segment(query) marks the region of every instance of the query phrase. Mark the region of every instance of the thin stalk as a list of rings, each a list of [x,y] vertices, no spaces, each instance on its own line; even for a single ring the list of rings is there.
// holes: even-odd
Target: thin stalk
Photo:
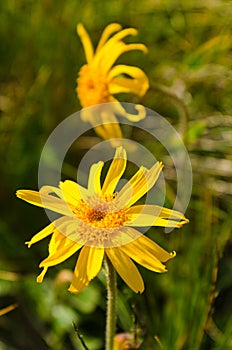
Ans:
[[[112,264],[109,259],[105,256],[105,269],[107,284],[107,303],[106,324],[105,345],[105,350],[112,350],[113,348],[113,344],[116,327],[116,314],[117,292],[117,283],[115,270]]]

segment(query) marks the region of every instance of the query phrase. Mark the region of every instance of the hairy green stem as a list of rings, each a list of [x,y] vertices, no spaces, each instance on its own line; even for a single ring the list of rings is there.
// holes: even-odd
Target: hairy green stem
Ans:
[[[106,324],[106,329],[105,346],[105,350],[113,350],[113,344],[116,326],[116,314],[117,292],[117,285],[115,269],[110,261],[106,256],[105,259],[105,268],[107,283],[107,303]]]

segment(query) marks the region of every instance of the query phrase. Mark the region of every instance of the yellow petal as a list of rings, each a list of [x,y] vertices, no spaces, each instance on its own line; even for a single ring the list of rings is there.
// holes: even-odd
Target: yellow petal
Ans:
[[[126,44],[122,41],[120,41],[126,37],[126,36],[131,35],[135,35],[137,34],[137,30],[133,28],[128,28],[123,30],[116,34],[106,42],[104,46],[97,52],[93,60],[93,63],[95,67],[99,67],[100,66],[103,73],[104,73],[108,72],[118,57],[123,53],[132,50],[140,50],[146,52],[147,52],[147,49],[145,45],[141,44]]]
[[[92,43],[89,36],[87,32],[82,24],[78,24],[77,27],[77,33],[79,36],[83,46],[85,53],[87,63],[91,62],[92,58],[93,60],[94,51]]]
[[[162,218],[171,219],[175,219],[184,220],[188,222],[188,219],[185,218],[184,214],[178,211],[155,205],[146,204],[144,205],[136,205],[131,207],[127,209],[127,213],[133,215],[137,215],[140,213],[151,215]]]
[[[159,218],[155,218],[151,216],[145,214],[141,214],[141,215],[128,223],[126,225],[139,227],[150,226],[168,227],[173,228],[178,228],[182,227],[183,223],[184,222],[179,222],[172,220],[168,220]]]
[[[106,42],[112,34],[120,30],[121,30],[122,26],[120,24],[116,23],[112,23],[107,26],[106,27],[103,32],[98,44],[96,51],[96,53],[104,46]]]
[[[123,92],[129,93],[133,93],[139,96],[143,96],[146,92],[149,87],[149,83],[148,79],[146,75],[140,68],[132,66],[122,65],[118,65],[113,67],[109,73],[108,79],[109,83],[109,90],[111,94],[115,94]],[[123,74],[127,74],[131,78],[120,77],[116,77]]]
[[[111,140],[114,141],[114,139],[118,139],[122,138],[122,133],[118,121],[117,123],[105,124],[93,127],[97,135],[99,135],[102,139],[107,140],[113,139]],[[115,143],[116,146],[118,146],[118,142],[117,144]]]
[[[166,272],[166,267],[160,262],[164,262],[174,257],[176,253],[169,253],[162,248],[157,244],[145,236],[143,235],[137,239],[127,244],[120,247],[122,251],[135,261],[146,268],[156,272]]]
[[[153,241],[144,235],[141,235],[138,239],[133,242],[136,246],[141,248],[141,246],[143,250],[152,254],[153,255],[162,262],[165,262],[174,257],[175,257],[176,253],[174,252],[169,253]]]
[[[52,222],[51,224],[47,226],[35,235],[32,238],[29,242],[26,242],[26,243],[28,246],[30,248],[32,244],[33,244],[45,238],[49,235],[52,234],[55,228],[55,226]]]
[[[146,46],[142,44],[126,44],[122,42],[117,42],[114,44],[109,46],[106,44],[99,52],[94,58],[93,63],[94,67],[100,67],[103,74],[106,74],[111,68],[115,62],[122,54],[127,52],[130,51],[138,50],[140,51],[147,52]]]
[[[98,273],[101,267],[104,250],[100,248],[94,248],[86,246],[84,247],[83,247],[79,255],[75,269],[73,279],[70,287],[69,290],[71,293],[77,293],[81,292]]]
[[[82,246],[78,240],[72,239],[70,239],[71,234],[74,229],[78,231],[78,220],[65,220],[60,224],[56,226],[59,227],[55,229],[51,239],[49,243],[49,254],[54,254],[59,250],[67,245],[71,243],[77,243]]]
[[[100,124],[102,125],[96,126],[94,128],[96,132],[100,130],[101,127],[102,134],[102,138],[107,140],[109,139],[113,139],[122,138],[122,134],[120,126],[114,114],[114,110],[112,110],[112,106],[110,104],[108,108],[108,105],[105,109],[103,106],[103,110],[100,111]]]
[[[106,248],[105,251],[107,255],[112,263],[115,269],[119,274],[121,277],[132,290],[137,293],[142,293],[144,290],[144,285],[143,280],[138,270],[135,265],[131,260],[124,252],[120,250],[122,248],[118,248],[114,247],[116,248]]]
[[[52,244],[52,250],[50,245],[50,248],[49,246],[51,252],[50,252],[49,256],[40,263],[39,267],[47,267],[54,266],[61,263],[66,260],[79,250],[83,245],[72,241],[63,236],[59,241],[54,244],[54,242],[50,243]],[[53,240],[58,238],[56,237],[57,238],[53,238]],[[67,240],[66,241],[66,242],[63,241]],[[56,243],[56,248],[55,246]]]
[[[115,153],[114,158],[107,173],[102,189],[102,193],[107,195],[109,194],[113,194],[114,191],[117,185],[117,184],[125,170],[127,161],[127,157],[125,149],[122,148],[124,147],[117,147]]]
[[[59,187],[60,185],[61,191],[62,189],[63,196],[66,202],[70,203],[71,205],[76,206],[78,203],[78,201],[84,198],[87,196],[88,192],[85,188],[73,181],[69,180],[65,180],[64,182],[60,182]]]
[[[99,109],[100,106],[99,105],[95,106],[91,108],[83,108],[80,113],[80,115],[81,119],[85,122],[89,122],[90,123],[94,126],[99,123],[100,125],[101,123],[101,121]]]
[[[87,265],[86,270],[87,275],[89,280],[93,279],[99,272],[101,268],[104,254],[104,249],[102,248],[89,247],[89,253]]]
[[[134,78],[129,78],[121,77],[115,78],[110,82],[109,87],[109,91],[112,95],[120,93],[132,93],[138,96],[143,96],[146,92],[148,88],[148,81],[146,76],[143,72],[143,77],[141,73],[140,79],[142,80],[137,80]]]
[[[101,104],[95,106],[94,110],[92,109],[86,108],[81,111],[81,119],[86,122],[88,122],[93,126],[96,133],[102,138],[106,140],[113,139],[122,138],[122,133],[117,118],[115,117],[115,113],[114,104]],[[110,100],[117,101],[111,97]]]
[[[144,227],[145,226],[152,226],[175,227],[183,227],[181,226],[189,221],[185,218],[183,214],[177,211],[171,210],[167,208],[163,208],[159,206],[153,205],[138,205],[127,209],[126,214],[130,217],[130,221],[125,224],[132,226]]]
[[[50,186],[46,185],[47,186],[42,186],[39,191],[39,193],[43,194],[44,195],[55,194],[60,198],[63,199],[63,195],[62,191],[58,188],[54,186]]]
[[[83,229],[83,223],[79,220],[76,218],[72,218],[66,217],[64,216],[54,221],[49,225],[32,237],[32,239],[28,242],[26,242],[26,243],[30,249],[31,245],[45,238],[49,235],[58,230],[60,234],[74,242],[84,245],[83,244],[87,241],[83,238],[82,238],[80,234]]]
[[[37,278],[37,283],[42,283],[43,281],[43,279],[48,269],[47,267],[44,267],[42,271],[38,277]]]
[[[117,58],[114,58],[115,57],[117,57],[117,53],[119,56],[120,54],[121,49],[127,45],[122,41],[126,36],[131,35],[137,35],[137,30],[133,28],[128,28],[121,31],[110,38],[98,52],[96,52],[93,63],[96,67],[100,65],[102,66],[100,67],[104,67],[108,60],[109,58],[111,61],[110,65],[106,67],[108,68],[103,72],[107,72],[108,70],[113,64]],[[113,59],[111,60],[111,58],[113,54]]]
[[[114,113],[121,117],[124,117],[133,122],[137,122],[145,118],[146,116],[146,110],[144,106],[138,104],[134,106],[134,108],[138,113],[136,114],[128,113],[126,109],[124,109],[122,105],[115,99],[112,97],[111,96],[111,101],[116,103],[113,104]]]
[[[129,206],[128,204],[134,193],[134,189],[135,185],[141,181],[145,176],[145,175],[148,171],[145,167],[141,166],[137,172],[135,174],[123,187],[119,192],[117,196],[117,200],[121,202],[121,205],[122,207]]]
[[[48,209],[61,214],[69,216],[73,216],[74,215],[65,201],[54,196],[50,195],[40,194],[40,192],[29,190],[18,190],[16,193],[17,197],[26,201],[31,204]]]
[[[121,246],[120,249],[132,259],[137,263],[148,269],[152,271],[159,272],[165,272],[166,270],[165,266],[154,256],[148,255],[150,254],[144,253],[147,255],[143,255],[142,251],[144,250],[140,249],[136,251],[134,251],[135,247],[133,246],[133,242],[127,245]],[[137,247],[136,247],[137,250],[139,248]]]
[[[101,192],[101,184],[100,180],[102,168],[104,164],[104,162],[100,161],[97,163],[92,165],[90,169],[89,177],[88,182],[88,188],[89,194],[95,194],[93,193],[100,194]]]
[[[55,230],[54,231],[54,232],[49,243],[49,255],[51,254],[55,254],[58,250],[62,248],[70,242],[66,237],[66,236],[60,233],[59,231]],[[40,266],[42,266],[41,264]],[[73,244],[73,241],[72,242]]]
[[[146,169],[145,167],[141,167],[137,172],[120,191],[117,197],[117,199],[121,201],[122,205],[129,207],[133,204],[152,188],[156,182],[158,178],[163,166],[162,163],[157,162],[150,170]]]
[[[82,221],[77,218],[62,217],[58,223],[57,221],[55,225],[56,227],[56,231],[58,231],[60,235],[61,235],[74,242],[82,245],[86,243],[86,239],[85,234],[86,232],[89,228],[89,226]]]
[[[120,41],[126,37],[130,35],[135,36],[139,33],[138,32],[137,29],[133,28],[126,28],[120,31],[120,32],[116,34],[109,40],[108,40],[107,44],[109,45],[118,41]]]

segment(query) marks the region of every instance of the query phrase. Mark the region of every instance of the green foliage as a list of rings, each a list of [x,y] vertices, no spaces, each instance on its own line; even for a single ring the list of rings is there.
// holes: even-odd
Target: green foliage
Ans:
[[[135,295],[120,281],[118,331],[123,332],[131,331],[135,326],[141,330],[143,339],[141,349],[188,350],[232,350],[232,315],[231,294],[232,289],[231,222],[232,169],[231,144],[232,111],[231,56],[231,20],[232,10],[230,1],[222,0],[192,1],[137,1],[57,1],[8,0],[0,2],[0,92],[1,188],[1,208],[0,235],[1,244],[0,263],[0,308],[16,302],[19,308],[0,318],[0,348],[13,350],[42,349],[62,350],[82,348],[73,326],[74,321],[90,350],[103,349],[105,321],[105,283],[103,274],[93,281],[87,289],[77,296],[68,293],[69,275],[75,265],[76,255],[63,265],[50,270],[42,284],[37,284],[35,275],[38,271],[38,264],[47,254],[47,241],[27,250],[23,243],[48,223],[44,212],[19,201],[13,196],[17,188],[37,188],[37,171],[41,151],[47,138],[56,125],[80,107],[75,92],[77,71],[85,61],[80,41],[76,34],[76,24],[82,21],[96,43],[103,28],[110,22],[119,22],[126,27],[130,26],[139,28],[139,41],[145,43],[149,50],[147,56],[140,53],[126,54],[118,61],[139,66],[146,71],[151,83],[151,88],[141,102],[167,118],[183,138],[190,155],[193,169],[193,192],[187,213],[190,223],[185,227],[167,234],[159,229],[149,231],[150,236],[168,250],[177,252],[177,257],[168,263],[168,274],[160,275],[141,269],[146,285],[144,295]],[[169,159],[162,147],[148,138],[144,139],[140,131],[133,130],[133,137],[148,147],[158,159],[168,163]],[[64,167],[66,174],[75,176],[75,167],[87,148],[75,145],[75,158],[71,157]],[[177,180],[172,174],[167,192],[167,202],[172,204]],[[63,270],[67,275],[65,281],[59,279]]]

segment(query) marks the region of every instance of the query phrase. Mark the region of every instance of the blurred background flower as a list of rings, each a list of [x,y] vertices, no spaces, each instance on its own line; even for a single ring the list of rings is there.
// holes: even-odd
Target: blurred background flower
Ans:
[[[149,86],[148,78],[144,72],[139,68],[134,66],[122,64],[112,67],[117,59],[124,53],[136,50],[142,51],[146,53],[147,49],[145,45],[136,43],[130,44],[124,44],[123,39],[130,35],[134,36],[138,34],[137,30],[133,28],[127,28],[123,30],[120,24],[116,23],[110,23],[104,30],[100,38],[95,52],[90,38],[82,24],[77,24],[77,32],[82,42],[84,48],[87,64],[83,65],[78,74],[76,91],[82,107],[88,107],[97,104],[111,102],[116,102],[113,109],[113,104],[106,115],[99,112],[98,119],[96,113],[92,114],[91,110],[81,111],[81,116],[84,121],[88,121],[93,124],[96,133],[104,139],[117,138],[122,138],[122,133],[115,114],[131,119],[139,121],[145,117],[145,110],[140,108],[137,115],[131,115],[119,104],[117,99],[113,95],[121,93],[131,93],[141,97],[145,94]],[[97,119],[99,123],[99,127],[94,125]]]

